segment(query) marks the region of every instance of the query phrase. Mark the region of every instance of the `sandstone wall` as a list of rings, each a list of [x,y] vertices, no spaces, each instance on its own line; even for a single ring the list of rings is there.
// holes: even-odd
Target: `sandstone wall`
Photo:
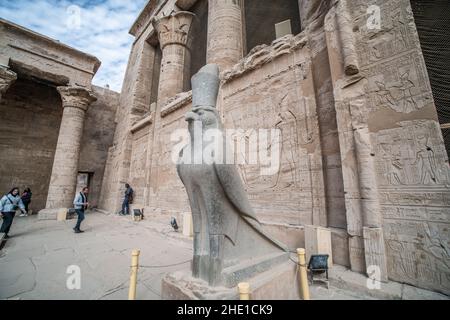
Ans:
[[[158,85],[160,56],[159,49],[153,41],[156,36],[151,23],[151,19],[154,15],[161,16],[169,15],[175,5],[176,0],[164,0],[150,4],[150,11],[144,10],[130,32],[137,38],[132,47],[120,97],[120,104],[116,114],[117,125],[114,136],[113,145],[109,151],[100,200],[100,207],[111,212],[117,212],[121,207],[121,203],[123,199],[124,183],[136,180],[132,173],[130,176],[130,168],[132,161],[132,145],[137,145],[130,129],[134,124],[151,111],[151,102],[155,102]],[[147,202],[150,190],[150,170],[145,170],[146,177],[138,182],[136,197],[145,203],[135,203],[136,207],[140,207]],[[154,131],[150,129],[147,141],[147,150],[152,148]],[[146,169],[151,168],[151,152],[145,164]],[[145,187],[138,185],[145,180]]]
[[[0,194],[8,192],[14,186],[18,186],[22,192],[25,187],[30,187],[33,193],[32,201],[30,208],[35,212],[45,207],[56,145],[63,110],[60,97],[56,89],[27,80],[18,79],[3,96],[0,104]]]
[[[438,122],[426,68],[421,51],[409,0],[377,1],[382,21],[380,29],[369,28],[367,22],[369,18],[366,1],[354,1],[341,1],[328,13],[326,25],[328,47],[334,87],[346,196],[347,222],[350,236],[355,239],[362,237],[361,226],[379,225],[383,230],[385,248],[379,246],[370,248],[378,257],[386,254],[388,275],[391,279],[446,293],[450,292],[449,238],[450,206],[450,176],[448,160]],[[350,256],[357,256],[360,250],[360,245],[350,248]],[[371,257],[366,246],[366,260]]]
[[[106,178],[103,183],[100,201],[100,207],[109,211],[115,212],[120,208],[124,189],[124,183],[128,182],[129,177],[133,139],[130,130],[133,123],[139,118],[150,111],[150,94],[152,90],[153,69],[155,56],[155,49],[147,42],[145,37],[141,37],[139,41],[135,42],[132,48],[122,90],[120,97],[120,102],[115,117],[117,125],[114,136],[113,144],[108,153],[108,158],[105,173]]]
[[[447,293],[450,287],[449,245],[450,179],[448,160],[438,122],[428,77],[408,0],[378,0],[373,3],[381,8],[382,29],[369,31],[367,22],[370,17],[367,1],[299,1],[303,33],[276,40],[269,46],[258,46],[230,70],[224,73],[218,101],[218,107],[226,128],[256,129],[263,128],[279,128],[282,134],[281,170],[272,176],[259,175],[259,166],[239,165],[241,175],[256,213],[270,232],[284,236],[283,240],[291,245],[302,245],[302,224],[324,225],[331,228],[335,262],[365,273],[371,265],[379,267],[383,277]],[[147,44],[155,39],[150,26],[138,25],[135,29],[137,39],[132,51],[117,116],[118,124],[105,175],[104,190],[112,190],[104,198],[105,207],[117,208],[122,191],[119,187],[121,182],[130,181],[137,192],[135,205],[176,216],[189,209],[187,197],[171,159],[170,133],[186,126],[183,116],[190,107],[190,93],[179,94],[164,105],[150,107],[149,91],[155,93],[154,62],[154,47]],[[170,11],[172,2],[162,1],[158,5]],[[142,22],[149,24],[151,14]]]
[[[249,130],[270,129],[275,128],[281,131],[281,140],[279,161],[280,167],[276,173],[268,175],[261,175],[261,161],[256,165],[240,165],[241,174],[252,204],[261,220],[297,225],[308,224],[327,225],[326,218],[321,147],[310,51],[303,33],[295,37],[288,36],[275,41],[271,47],[266,47],[247,56],[243,62],[236,66],[225,76],[226,82],[222,88],[222,106],[220,111],[224,116],[225,127]]]
[[[88,172],[91,174],[89,202],[93,206],[98,206],[103,177],[104,177],[104,170],[107,159],[108,151],[112,144],[115,130],[115,114],[117,110],[119,101],[119,94],[113,91],[99,87],[93,86],[92,89],[98,100],[90,105],[87,112],[85,121],[79,163],[79,172]]]

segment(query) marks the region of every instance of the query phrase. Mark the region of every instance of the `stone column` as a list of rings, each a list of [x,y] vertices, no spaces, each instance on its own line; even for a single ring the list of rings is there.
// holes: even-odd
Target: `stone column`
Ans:
[[[169,98],[189,88],[190,48],[192,42],[190,34],[193,20],[195,16],[192,12],[180,11],[153,21],[153,25],[157,33],[162,53],[162,57],[159,82],[158,95],[158,101],[163,102]]]
[[[208,17],[207,64],[215,63],[219,66],[220,72],[230,68],[243,58],[243,14],[241,8],[241,0],[208,0]]]
[[[57,89],[61,96],[63,108],[63,114],[57,144],[54,159],[46,206],[46,208],[39,213],[39,219],[54,218],[59,211],[73,207],[73,202],[77,181],[78,167],[85,116],[87,110],[89,105],[96,100],[92,92],[84,88],[78,87],[58,87]]]
[[[15,73],[8,69],[4,67],[0,66],[0,102],[2,98],[2,95],[6,92],[13,82],[17,79],[17,75]]]

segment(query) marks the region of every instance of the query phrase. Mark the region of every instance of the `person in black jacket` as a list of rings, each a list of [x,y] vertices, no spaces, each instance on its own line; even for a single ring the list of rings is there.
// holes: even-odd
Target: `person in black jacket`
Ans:
[[[124,198],[122,205],[122,209],[121,214],[124,215],[128,215],[129,213],[129,205],[132,203],[133,199],[133,194],[134,192],[130,185],[127,182],[125,185],[126,188]]]
[[[25,207],[25,209],[26,213],[23,213],[19,216],[23,217],[24,216],[28,216],[29,208],[29,204],[31,203],[32,193],[30,188],[26,188],[22,194],[21,199]]]

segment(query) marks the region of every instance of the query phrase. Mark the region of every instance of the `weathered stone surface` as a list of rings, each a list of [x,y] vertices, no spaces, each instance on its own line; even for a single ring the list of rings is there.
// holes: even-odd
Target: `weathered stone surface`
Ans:
[[[21,188],[30,187],[33,193],[33,198],[30,207],[33,211],[37,211],[45,207],[52,166],[62,114],[61,101],[56,89],[25,80],[18,79],[3,96],[1,103],[0,122],[0,144],[3,151],[0,155],[0,188],[4,194],[16,185]],[[18,125],[18,118],[23,125]]]
[[[325,228],[309,225],[305,225],[305,239],[306,259],[307,263],[309,262],[311,255],[318,254],[328,254],[328,266],[331,268],[333,265],[333,257],[331,237],[331,230]]]
[[[46,205],[46,209],[65,208],[69,208],[73,206],[73,200],[75,193],[81,147],[81,143],[84,126],[85,115],[89,104],[97,100],[92,93],[81,87],[58,87],[58,91],[61,95],[63,108],[63,114],[55,154]]]
[[[208,0],[208,32],[207,55],[207,63],[212,64],[218,64],[220,71],[224,71],[228,69],[238,62],[243,56],[243,41],[242,37],[243,15],[240,0]]]
[[[162,52],[161,71],[160,70],[158,97],[159,101],[164,101],[176,94],[180,93],[187,89],[189,85],[189,74],[186,69],[190,64],[190,48],[192,40],[191,30],[192,21],[195,17],[194,13],[181,11],[164,17],[154,20],[153,24],[158,36]]]
[[[17,80],[17,74],[6,68],[2,66],[0,66],[0,100],[1,102],[2,94],[6,92],[13,82]]]
[[[250,129],[277,128],[282,131],[281,169],[276,175],[263,177],[259,173],[260,167],[245,163],[239,164],[239,171],[251,204],[267,232],[278,235],[291,247],[304,245],[303,225],[308,224],[330,228],[334,261],[365,274],[374,263],[387,272],[388,278],[446,293],[448,289],[448,233],[450,197],[448,161],[438,123],[430,85],[409,3],[405,0],[378,1],[382,19],[381,28],[369,29],[368,1],[335,1],[319,0],[298,2],[303,32],[278,39],[271,44],[254,47],[245,58],[241,58],[246,39],[242,36],[245,23],[245,3],[226,1],[208,1],[209,9],[207,61],[219,63],[222,73],[217,105],[225,127],[244,130],[243,139],[250,140]],[[186,127],[183,116],[192,107],[189,87],[181,84],[181,78],[188,79],[189,71],[180,66],[177,75],[178,84],[160,97],[157,92],[159,71],[158,46],[164,45],[150,22],[194,6],[194,1],[169,1],[147,4],[130,32],[136,37],[125,79],[114,144],[110,151],[103,189],[103,207],[117,210],[120,204],[123,182],[134,181],[138,190],[136,206],[162,219],[181,216],[189,207],[184,188],[177,178],[171,159],[172,147],[167,141],[175,130]],[[175,54],[173,59],[187,67],[188,61]],[[142,120],[153,110],[153,122]],[[138,121],[146,122],[139,129],[133,127]],[[376,230],[376,237],[369,236],[370,230]],[[196,48],[191,48],[191,54],[196,55]],[[158,106],[149,107],[157,100]]]
[[[295,265],[291,262],[285,262],[267,271],[261,273],[256,276],[245,279],[250,285],[250,300],[298,300],[300,296],[298,285],[297,272]],[[232,288],[222,287],[211,287],[204,281],[192,277],[189,270],[182,270],[167,275],[162,279],[161,286],[162,298],[173,300],[238,300],[239,296],[237,286]]]
[[[97,58],[72,48],[58,41],[54,40],[8,21],[0,18],[0,31],[2,35],[0,43],[0,55],[3,60],[9,61],[10,65],[15,65],[32,66],[36,72],[32,76],[38,76],[41,80],[53,82],[53,85],[68,85],[73,86],[78,85],[89,87],[92,79],[100,66],[100,62]],[[64,76],[70,83],[54,83],[54,79],[62,79],[57,76]],[[45,75],[52,75],[47,79]]]
[[[91,81],[100,65],[98,59],[51,39],[2,19],[0,25],[2,36],[0,40],[0,96],[3,111],[1,124],[3,157],[0,177],[2,193],[17,185],[22,190],[26,187],[30,187],[33,193],[31,209],[36,212],[46,207],[54,209],[72,207],[74,183],[79,170],[90,174],[91,180],[93,206],[97,205],[106,159],[107,149],[111,144],[115,124],[111,116],[116,111],[118,95],[106,89],[91,87]],[[87,112],[88,106],[93,100],[92,90],[96,91],[100,99],[95,105],[100,109]],[[50,210],[42,218],[56,218],[56,213]],[[86,117],[88,126],[83,126]]]
[[[344,167],[344,183],[349,199],[353,192],[353,201],[359,201],[360,215],[355,218],[364,226],[382,228],[384,241],[366,245],[368,253],[372,250],[379,252],[385,250],[388,278],[448,293],[448,256],[445,252],[448,242],[448,218],[439,219],[435,222],[417,212],[426,213],[433,201],[433,212],[448,212],[449,191],[448,187],[449,175],[448,163],[437,122],[436,111],[431,98],[431,90],[414,23],[409,1],[398,0],[380,3],[381,16],[385,17],[380,29],[368,29],[365,19],[357,20],[357,16],[366,11],[363,1],[347,2],[346,6],[338,5],[337,10],[347,10],[346,15],[354,25],[351,32],[355,44],[360,76],[351,78],[345,73],[345,55],[355,55],[343,49],[339,39],[341,30],[333,17],[336,13],[333,8],[327,15],[326,29],[333,80],[342,158],[350,158],[359,170]],[[347,216],[348,223],[354,218]],[[440,249],[434,250],[439,242]]]

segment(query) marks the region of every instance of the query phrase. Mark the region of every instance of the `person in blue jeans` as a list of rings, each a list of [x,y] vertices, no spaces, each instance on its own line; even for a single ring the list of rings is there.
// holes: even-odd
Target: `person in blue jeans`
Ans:
[[[3,221],[0,229],[0,233],[5,233],[5,238],[9,238],[8,234],[10,230],[17,209],[20,209],[25,214],[25,207],[23,203],[19,194],[19,189],[15,186],[10,192],[2,197],[0,201],[0,211],[3,217]]]
[[[132,202],[133,198],[133,190],[129,184],[127,182],[125,185],[126,188],[124,198],[122,205],[122,209],[121,214],[124,215],[128,215],[129,213],[129,206]]]
[[[80,192],[76,194],[73,204],[78,217],[76,225],[73,229],[75,233],[80,233],[84,232],[84,231],[80,229],[81,223],[85,218],[85,211],[88,207],[89,204],[87,199],[88,191],[88,187],[82,187],[84,188]]]

